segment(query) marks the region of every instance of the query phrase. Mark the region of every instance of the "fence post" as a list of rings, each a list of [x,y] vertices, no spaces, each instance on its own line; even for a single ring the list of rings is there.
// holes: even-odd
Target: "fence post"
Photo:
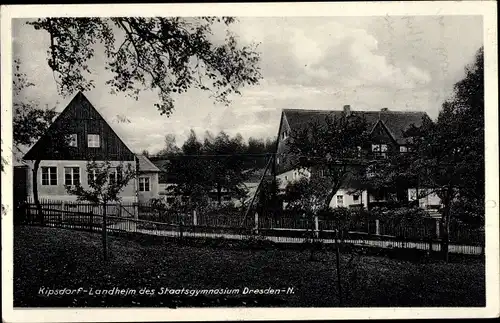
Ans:
[[[256,212],[254,216],[254,230],[255,234],[258,234],[258,229],[259,225],[258,220],[259,222],[258,216],[258,212]]]
[[[193,225],[196,226],[197,224],[197,214],[196,210],[193,210]]]
[[[379,219],[376,219],[375,222],[375,233],[376,235],[380,235],[380,226]]]
[[[62,225],[62,221],[63,222],[65,217],[64,216],[64,211],[66,210],[65,206],[65,202],[63,200],[61,203],[61,210],[59,220],[59,221]]]
[[[138,220],[139,210],[139,203],[135,202],[134,205],[134,219],[137,220]]]
[[[320,237],[319,236],[319,220],[317,215],[315,215],[314,218],[314,228],[315,226],[314,233],[316,238]]]
[[[440,237],[440,223],[439,219],[436,219],[435,221],[436,235],[437,239],[441,238]]]
[[[90,231],[92,232],[94,228],[93,222],[94,222],[93,208],[91,209],[90,210]]]

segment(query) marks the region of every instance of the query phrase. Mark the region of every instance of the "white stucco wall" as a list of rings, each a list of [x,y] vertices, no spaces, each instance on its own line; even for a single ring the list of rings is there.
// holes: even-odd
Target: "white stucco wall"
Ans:
[[[357,194],[349,194],[349,189],[339,189],[335,195],[330,202],[330,207],[335,208],[341,206],[337,203],[338,199],[338,196],[342,196],[343,202],[343,207],[348,207],[352,205],[363,204],[366,209],[367,206],[368,196],[366,191]],[[285,189],[288,184],[295,182],[299,180],[303,177],[310,177],[311,173],[307,170],[302,170],[294,169],[281,174],[277,175],[277,178],[280,179],[280,189]],[[357,201],[354,200],[354,195],[358,195],[359,196]]]
[[[289,183],[292,183],[297,181],[301,179],[299,178],[306,177],[304,176],[310,177],[310,173],[308,170],[300,169],[295,169],[283,173],[276,176],[276,178],[280,180],[280,189],[284,189]]]
[[[83,187],[88,187],[88,178],[86,169],[87,161],[66,160],[62,161],[58,160],[44,160],[40,162],[37,174],[38,192],[39,199],[55,200],[60,201],[76,201],[77,196],[68,194],[64,186],[64,167],[79,167],[80,177],[80,182]],[[123,202],[137,202],[136,187],[136,180],[132,179],[123,189],[120,195]],[[57,185],[42,185],[42,167],[57,167]],[[27,181],[28,198],[33,200],[33,190],[32,186],[33,172],[33,166],[34,162],[28,161],[27,163],[29,167]],[[123,162],[117,161],[110,161],[112,167],[115,167],[123,163],[124,167],[129,163],[134,167],[134,161],[127,161]]]
[[[138,197],[139,202],[144,203],[146,203],[150,201],[150,199],[159,197],[159,193],[160,189],[159,184],[159,176],[157,172],[149,172],[145,173],[141,173],[138,178],[145,177],[149,178],[150,187],[150,191],[140,191],[139,188],[139,182],[137,183]]]
[[[423,208],[427,208],[428,206],[435,205],[441,205],[441,201],[439,197],[438,197],[436,193],[430,193],[430,194],[423,197],[419,199],[419,206]],[[408,189],[408,197],[410,201],[415,201],[416,199],[416,189],[414,188],[410,188],[412,189]],[[425,189],[419,189],[419,195],[421,195],[425,194]]]
[[[348,207],[352,205],[356,205],[363,204],[366,209],[367,207],[367,191],[363,191],[362,193],[358,193],[354,194],[351,195],[347,189],[339,189],[335,195],[330,202],[330,207],[334,208],[341,207]],[[341,206],[338,202],[338,196],[342,196],[342,197],[343,202]],[[357,195],[359,200],[355,200],[355,195]]]

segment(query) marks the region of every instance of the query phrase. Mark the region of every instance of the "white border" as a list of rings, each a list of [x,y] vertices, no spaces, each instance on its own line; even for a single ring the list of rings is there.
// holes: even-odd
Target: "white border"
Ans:
[[[8,215],[2,217],[2,309],[4,322],[13,322],[136,321],[167,321],[226,320],[241,320],[284,319],[291,320],[368,318],[372,319],[393,318],[466,318],[499,316],[499,251],[498,230],[499,226],[498,151],[498,82],[496,1],[464,1],[416,2],[373,2],[363,3],[361,12],[359,3],[266,3],[252,4],[248,3],[232,4],[153,4],[149,5],[129,4],[81,5],[31,5],[1,6],[2,53],[2,125],[1,130],[3,157],[11,162],[12,111],[12,83],[10,75],[12,71],[11,18],[54,16],[108,16],[110,12],[115,16],[202,16],[212,15],[221,16],[316,16],[334,15],[338,16],[411,15],[482,15],[484,27],[485,81],[485,127],[486,141],[485,145],[486,189],[486,219],[487,241],[486,246],[487,308],[354,308],[350,309],[308,308],[301,309],[283,308],[262,309],[256,308],[223,309],[219,308],[201,309],[108,309],[50,309],[12,310],[13,287],[12,256],[12,213],[12,166],[8,165],[2,177],[2,203],[7,206]]]

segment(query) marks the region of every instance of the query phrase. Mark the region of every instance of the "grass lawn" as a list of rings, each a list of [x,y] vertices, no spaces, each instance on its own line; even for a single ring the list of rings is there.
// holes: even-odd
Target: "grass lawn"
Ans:
[[[134,238],[110,237],[110,260],[105,265],[101,258],[101,238],[99,234],[52,228],[19,226],[14,228],[14,307],[143,306],[156,307],[210,306],[337,307],[338,303],[334,252],[317,252],[317,261],[309,261],[309,251],[278,248],[266,249],[216,248],[208,246],[179,245],[176,241],[159,238],[138,237]],[[465,259],[452,263],[433,262],[421,263],[368,255],[364,255],[352,262],[356,265],[343,268],[346,275],[342,286],[348,292],[343,306],[485,306],[484,262],[477,259]],[[277,289],[293,287],[293,294],[261,295],[240,294],[231,295],[160,295],[161,288],[178,289],[238,289],[242,290],[246,287],[253,289]],[[45,296],[39,293],[41,288],[59,290],[63,288],[76,289],[81,287],[88,291],[78,294],[59,296]],[[108,290],[115,287],[137,291],[135,295],[95,295],[100,290]],[[155,289],[154,295],[139,295],[141,288]],[[350,255],[344,255],[342,263],[346,263]]]

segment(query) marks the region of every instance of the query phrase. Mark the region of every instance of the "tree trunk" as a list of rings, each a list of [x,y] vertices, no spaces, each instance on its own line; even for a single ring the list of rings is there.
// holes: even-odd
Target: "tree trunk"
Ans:
[[[221,204],[221,187],[220,183],[217,183],[217,202],[220,207]]]
[[[107,235],[107,210],[106,203],[103,203],[102,225],[102,233],[103,253],[103,257],[104,261],[107,261],[108,260],[108,256]]]
[[[312,219],[310,229],[311,227],[311,236],[310,255],[309,259],[310,261],[314,261],[315,259],[315,255],[316,241],[317,241],[315,237],[315,229],[314,216]],[[311,219],[310,216],[309,219]]]
[[[443,258],[447,263],[449,260],[449,235],[450,213],[450,203],[451,202],[447,201],[443,208],[443,212],[441,220],[441,249],[443,257]]]
[[[33,196],[35,205],[37,210],[36,214],[37,220],[39,220],[42,225],[44,222],[42,207],[39,200],[38,191],[38,175],[37,177],[39,167],[41,160],[35,160],[33,170],[32,187],[33,185]]]
[[[342,306],[343,302],[342,287],[341,280],[341,276],[340,255],[341,255],[340,250],[339,232],[339,228],[337,225],[337,228],[335,237],[335,241],[336,249],[335,247],[336,255],[336,264],[337,280],[337,284],[339,299],[339,306]]]

